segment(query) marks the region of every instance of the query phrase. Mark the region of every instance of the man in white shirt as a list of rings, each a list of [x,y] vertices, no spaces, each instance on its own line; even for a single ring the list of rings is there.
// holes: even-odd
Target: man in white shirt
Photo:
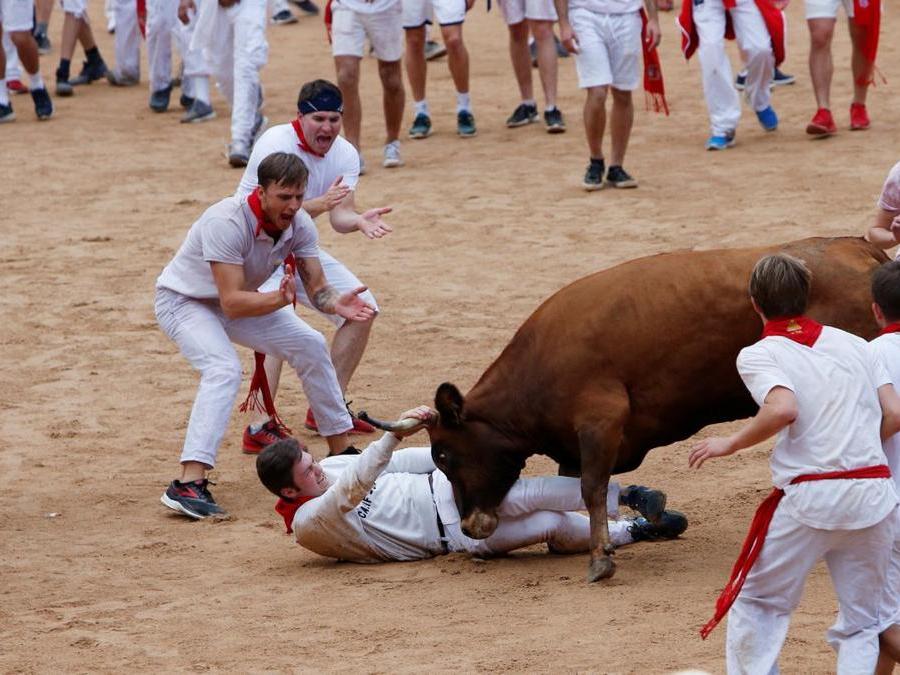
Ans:
[[[826,561],[840,605],[840,615],[827,636],[838,654],[837,673],[873,672],[878,657],[879,605],[894,536],[897,496],[880,440],[900,429],[900,401],[883,366],[863,339],[805,318],[811,275],[804,262],[783,254],[764,257],[754,268],[750,282],[751,303],[764,324],[763,339],[739,352],[737,369],[760,409],[751,422],[729,437],[713,437],[700,442],[691,453],[688,463],[698,469],[707,459],[729,455],[779,434],[770,461],[775,489],[760,508],[730,580],[718,602],[715,616],[700,632],[705,637],[730,608],[726,642],[728,673],[775,673],[792,612],[800,600],[807,574],[821,558]]]
[[[387,207],[369,209],[361,213],[356,210],[355,197],[359,174],[359,156],[353,145],[339,135],[343,119],[343,102],[340,90],[333,84],[324,80],[314,80],[303,85],[298,96],[298,116],[290,123],[273,127],[260,137],[253,150],[235,196],[245,197],[257,188],[257,167],[262,160],[275,151],[297,155],[310,171],[302,208],[313,218],[326,213],[334,230],[340,233],[360,232],[369,239],[379,239],[393,230],[381,217],[392,210]],[[345,392],[355,370],[362,358],[378,308],[373,294],[367,290],[360,297],[376,311],[370,321],[347,321],[336,314],[327,317],[337,328],[332,343],[331,353],[341,391]],[[345,265],[320,248],[319,257],[327,282],[341,294],[364,285]],[[243,450],[249,453],[257,453],[268,444],[285,436],[283,429],[267,417],[256,420],[244,433]],[[277,391],[282,361],[271,354],[265,360],[266,378],[273,400]],[[371,433],[374,429],[363,421],[353,418],[353,433]],[[277,289],[281,275],[276,271],[260,289],[266,291]],[[311,430],[318,430],[315,415],[308,409],[304,425]],[[316,309],[301,288],[297,300],[311,309]]]
[[[518,479],[499,508],[500,522],[494,534],[485,540],[470,539],[462,533],[451,483],[434,463],[429,446],[394,451],[402,438],[418,431],[438,414],[424,405],[401,414],[401,420],[420,419],[421,425],[389,432],[358,455],[327,458],[318,462],[292,438],[269,445],[257,458],[257,471],[263,485],[280,498],[276,508],[300,545],[323,556],[360,563],[418,560],[452,552],[468,552],[479,556],[496,555],[544,542],[556,553],[582,553],[590,550],[590,518],[576,511],[585,510],[579,478],[553,477]],[[614,482],[610,485],[609,512],[616,515],[619,503],[645,511],[657,524],[644,517],[610,522],[611,540],[618,546],[641,540],[674,539],[687,528],[687,518],[675,511],[664,511],[665,495],[641,486],[630,486],[622,490]]]
[[[323,337],[293,313],[276,311],[295,302],[297,288],[295,271],[312,302],[321,312],[338,314],[349,320],[370,320],[375,311],[358,297],[364,286],[341,295],[327,284],[318,258],[317,233],[310,217],[300,209],[308,171],[297,156],[277,152],[261,161],[258,171],[259,187],[245,199],[229,197],[213,205],[192,225],[182,246],[156,281],[156,316],[162,330],[173,340],[200,375],[200,384],[188,425],[181,461],[181,478],[172,482],[160,500],[168,507],[195,519],[224,513],[208,491],[205,473],[215,466],[217,450],[226,429],[241,380],[242,365],[231,342],[287,360],[300,377],[332,455],[347,450],[347,432],[352,426]],[[259,286],[284,262],[286,270],[276,290],[258,293]]]

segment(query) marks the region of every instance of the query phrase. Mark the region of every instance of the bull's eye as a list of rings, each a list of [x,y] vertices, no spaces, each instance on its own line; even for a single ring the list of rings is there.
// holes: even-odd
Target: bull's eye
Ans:
[[[444,451],[440,451],[437,455],[437,461],[443,465],[446,461],[447,457],[445,452]]]

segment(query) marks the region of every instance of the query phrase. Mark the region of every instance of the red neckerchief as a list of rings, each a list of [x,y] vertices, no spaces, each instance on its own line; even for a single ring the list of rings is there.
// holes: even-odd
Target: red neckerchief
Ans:
[[[641,36],[643,51],[643,60],[644,70],[643,87],[645,91],[645,100],[647,109],[657,113],[664,112],[668,117],[669,109],[665,96],[664,84],[659,53],[656,48],[651,49],[647,41],[647,26],[648,18],[645,10],[641,8],[642,32]]]
[[[268,221],[265,214],[262,209],[261,203],[257,191],[255,190],[247,197],[247,202],[256,218],[257,218],[257,225],[255,235],[258,236],[261,230],[265,232],[275,240],[283,233]]]
[[[307,141],[303,132],[302,126],[298,118],[296,118],[290,122],[297,136],[300,149],[305,152],[324,159],[325,155],[313,150]]]
[[[275,506],[275,511],[283,517],[286,527],[286,533],[289,534],[293,533],[292,522],[296,512],[303,504],[316,497],[299,497],[293,501],[282,497],[278,501]]]
[[[879,331],[879,336],[891,333],[895,333],[900,332],[900,322],[895,322],[887,325]]]
[[[772,336],[783,336],[808,347],[812,347],[821,334],[823,326],[807,317],[799,316],[766,321],[761,338]]]
[[[714,616],[699,632],[704,640],[726,614],[738,596],[745,580],[755,561],[761,552],[771,520],[778,505],[785,492],[776,487],[771,494],[761,503],[756,512],[738,558],[732,570],[731,577],[717,600]],[[795,484],[812,481],[840,479],[864,479],[891,478],[891,471],[886,464],[856,469],[802,475],[793,479],[790,484]]]

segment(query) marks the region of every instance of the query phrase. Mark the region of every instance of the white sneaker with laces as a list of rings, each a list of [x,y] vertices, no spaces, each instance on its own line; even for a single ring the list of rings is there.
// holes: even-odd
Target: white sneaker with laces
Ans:
[[[400,140],[396,140],[389,143],[384,146],[384,152],[383,167],[390,168],[399,167],[403,165],[403,161],[400,152]]]

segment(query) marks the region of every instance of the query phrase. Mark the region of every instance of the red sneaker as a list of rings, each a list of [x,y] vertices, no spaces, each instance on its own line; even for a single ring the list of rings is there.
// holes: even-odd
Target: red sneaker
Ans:
[[[837,128],[830,110],[825,108],[819,108],[807,127],[806,133],[814,136],[825,137],[835,134],[837,132]]]
[[[251,433],[250,427],[245,428],[243,435],[242,448],[243,452],[247,454],[257,454],[268,445],[280,440],[291,438],[289,430],[285,427],[272,420],[268,420],[260,430],[255,433]]]
[[[865,104],[856,103],[852,103],[850,107],[850,130],[864,130],[870,128],[870,121]]]
[[[375,432],[376,428],[369,424],[351,415],[353,424],[353,428],[346,433],[353,435],[370,434]],[[315,418],[311,409],[308,409],[304,424],[305,428],[318,433],[318,428]]]
[[[8,91],[12,93],[19,94],[25,94],[29,92],[28,88],[21,80],[17,79],[9,79],[6,84]]]

